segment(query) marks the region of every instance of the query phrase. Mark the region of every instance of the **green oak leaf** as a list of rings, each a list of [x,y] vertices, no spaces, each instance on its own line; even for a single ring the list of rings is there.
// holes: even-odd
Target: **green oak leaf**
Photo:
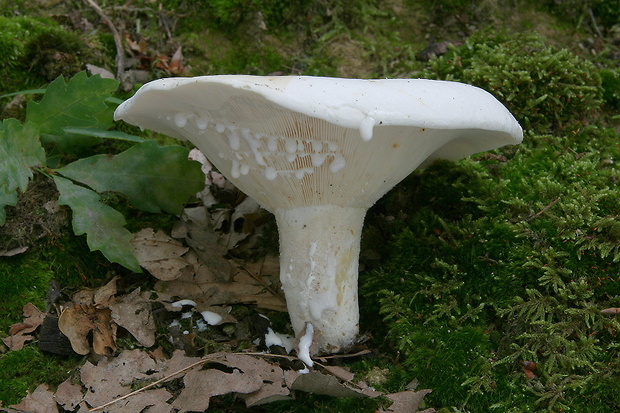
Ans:
[[[17,119],[5,119],[0,125],[0,226],[4,223],[6,217],[4,209],[5,205],[15,205],[17,201],[17,189],[25,191],[33,175],[31,168],[38,166],[44,166],[46,161],[44,150],[39,141],[39,130],[31,124],[22,125]]]
[[[148,212],[158,213],[164,211],[178,215],[189,198],[204,188],[204,177],[199,162],[187,160],[189,149],[176,145],[160,147],[155,141],[144,141],[117,155],[98,155],[78,160],[55,171],[61,175],[84,184],[99,192],[113,191],[125,194],[133,206]]]
[[[18,199],[17,192],[7,192],[5,186],[0,186],[0,225],[4,225],[6,218],[6,211],[4,207],[8,205],[12,205],[12,206],[16,205]]]
[[[53,178],[59,192],[59,204],[69,206],[72,211],[72,221],[74,233],[78,235],[87,234],[87,243],[91,251],[100,250],[109,261],[118,263],[135,272],[140,272],[140,266],[134,254],[130,242],[132,235],[124,226],[126,222],[122,214],[113,208],[100,202],[100,195],[89,189],[75,184],[71,181],[59,176],[54,176]]]
[[[111,79],[104,79],[97,75],[89,77],[85,72],[79,72],[66,83],[64,77],[60,76],[50,83],[40,102],[30,101],[27,106],[26,120],[38,125],[42,134],[41,139],[44,144],[52,143],[65,152],[76,146],[92,145],[98,143],[100,139],[84,135],[68,133],[65,128],[70,127],[108,129],[113,125],[112,108],[105,102],[118,86],[118,81]]]

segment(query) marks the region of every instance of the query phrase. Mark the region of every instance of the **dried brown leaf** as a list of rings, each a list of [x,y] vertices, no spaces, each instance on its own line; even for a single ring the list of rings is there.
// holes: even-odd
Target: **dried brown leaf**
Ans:
[[[101,405],[130,392],[129,386],[136,380],[158,379],[161,375],[157,374],[157,364],[147,353],[140,350],[129,350],[123,352],[115,358],[107,359],[105,358],[100,360],[96,366],[88,362],[80,369],[81,376],[81,380],[87,390],[84,399],[92,408]],[[146,374],[151,371],[156,372],[152,374]]]
[[[107,306],[116,294],[117,292],[116,281],[118,277],[114,277],[104,286],[99,288],[94,291],[93,300],[93,304],[100,306]]]
[[[167,235],[162,231],[155,232],[150,228],[146,228],[134,234],[131,243],[134,249],[134,253],[140,264],[144,268],[155,277],[160,280],[174,280],[184,273],[189,266],[188,261],[182,257],[190,249]]]
[[[174,402],[173,406],[180,409],[180,413],[191,411],[201,411],[206,410],[209,406],[210,397],[231,393],[249,393],[259,390],[263,384],[259,378],[253,378],[237,369],[233,369],[230,373],[215,369],[209,369],[207,370],[192,370],[185,374],[183,379],[185,387],[181,393]]]
[[[62,333],[69,338],[73,349],[76,353],[84,355],[90,352],[90,344],[88,338],[90,332],[92,331],[92,346],[95,353],[102,355],[109,355],[116,350],[116,324],[112,322],[111,314],[111,310],[107,308],[98,308],[92,305],[71,305],[62,312],[58,322],[58,326]]]
[[[611,315],[620,314],[620,308],[607,308],[600,311],[601,313],[607,315]]]
[[[20,411],[31,413],[58,413],[58,409],[52,393],[46,384],[41,384],[32,393],[28,393],[26,397],[22,399],[20,403],[11,407]]]
[[[107,413],[116,413],[139,412],[146,411],[148,413],[169,413],[173,410],[172,405],[165,403],[174,396],[164,388],[157,389],[150,389],[136,394],[129,398],[125,399],[106,407],[104,411]]]
[[[384,396],[392,401],[392,405],[382,412],[403,413],[414,413],[418,412],[419,407],[424,397],[433,391],[429,389],[423,389],[425,390],[415,391],[410,390],[386,395]]]
[[[111,312],[112,320],[117,324],[124,328],[131,333],[142,346],[149,347],[155,345],[155,332],[156,328],[154,319],[151,310],[151,303],[148,297],[150,293],[141,294],[140,288],[136,288],[131,294],[115,298],[109,305]]]
[[[235,304],[255,304],[260,308],[286,312],[286,303],[282,297],[273,293],[267,286],[251,276],[244,269],[238,268],[231,282],[217,282],[215,275],[211,273],[192,274],[186,274],[175,280],[166,282],[161,281],[156,284],[155,288],[160,296],[159,300],[163,302],[173,302],[180,298],[189,299],[207,306],[217,306]]]
[[[218,353],[207,357],[224,365],[227,369],[211,368],[207,370],[193,370],[187,373],[184,378],[185,388],[178,398],[174,401],[173,405],[181,409],[180,412],[193,411],[202,411],[208,409],[210,397],[231,393],[241,394],[248,406],[256,405],[289,398],[290,392],[286,385],[287,381],[285,372],[279,367],[250,355]]]
[[[183,61],[182,46],[179,46],[171,58],[168,66],[168,70],[170,74],[178,75],[182,75],[186,73],[186,71],[182,61]]]
[[[361,390],[354,388],[342,383],[334,376],[321,373],[317,371],[313,371],[306,374],[300,374],[298,378],[292,383],[291,389],[301,391],[337,397],[364,397],[366,396]]]
[[[35,338],[30,333],[34,332],[43,322],[47,313],[42,312],[35,306],[31,303],[27,303],[23,308],[23,315],[24,317],[23,322],[11,325],[9,331],[10,336],[2,339],[5,344],[11,350],[21,350],[26,342]]]
[[[71,383],[68,379],[58,386],[57,390],[54,394],[54,398],[58,404],[59,404],[66,410],[72,411],[81,403],[83,399],[82,388],[80,385]]]
[[[352,382],[353,379],[355,375],[351,372],[349,368],[338,366],[333,366],[325,365],[321,367],[325,368],[329,373],[347,382]]]

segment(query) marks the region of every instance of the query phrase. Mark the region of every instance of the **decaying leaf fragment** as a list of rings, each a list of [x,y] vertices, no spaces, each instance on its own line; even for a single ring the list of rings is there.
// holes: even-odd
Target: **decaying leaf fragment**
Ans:
[[[34,332],[43,322],[47,313],[42,312],[30,302],[23,307],[23,314],[24,318],[23,322],[11,325],[9,331],[10,336],[2,339],[5,344],[11,350],[21,350],[26,342],[35,338],[30,333]]]

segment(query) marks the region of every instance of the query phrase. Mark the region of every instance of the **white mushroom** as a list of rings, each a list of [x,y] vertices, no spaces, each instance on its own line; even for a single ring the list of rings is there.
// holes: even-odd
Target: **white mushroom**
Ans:
[[[522,142],[522,130],[508,110],[490,94],[478,88],[460,83],[414,79],[368,80],[307,77],[269,77],[229,75],[162,79],[147,84],[116,110],[115,118],[194,143],[224,175],[276,217],[280,236],[281,279],[293,327],[298,336],[306,333],[310,324],[318,348],[326,352],[343,350],[355,342],[359,329],[357,290],[358,264],[361,231],[366,210],[390,189],[417,168],[439,158],[455,160],[480,152]]]

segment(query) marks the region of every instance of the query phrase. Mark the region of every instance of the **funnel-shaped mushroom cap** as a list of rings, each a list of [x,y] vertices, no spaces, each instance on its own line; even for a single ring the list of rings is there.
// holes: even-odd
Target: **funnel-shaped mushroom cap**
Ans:
[[[453,160],[522,141],[522,130],[508,110],[490,94],[476,87],[454,82],[413,79],[366,80],[307,77],[271,77],[225,75],[188,78],[167,78],[148,83],[116,110],[115,118],[178,138],[190,140],[239,188],[269,210],[328,204],[346,207],[368,208],[397,183],[418,167],[438,158]]]

